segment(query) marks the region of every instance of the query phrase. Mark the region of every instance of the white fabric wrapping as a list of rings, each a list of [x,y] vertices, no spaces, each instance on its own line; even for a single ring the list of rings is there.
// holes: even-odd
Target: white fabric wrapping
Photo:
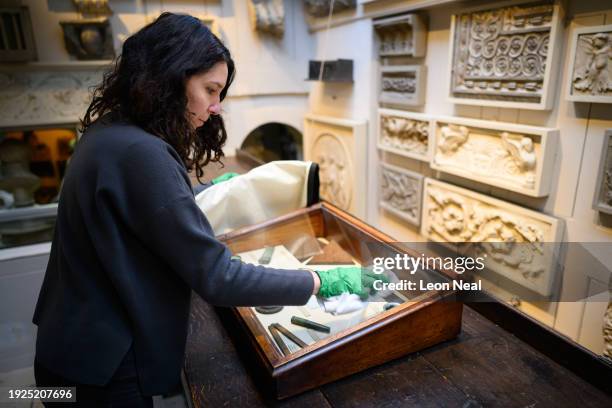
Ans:
[[[308,177],[312,162],[296,161],[275,161],[257,167],[247,173],[218,184],[213,185],[200,193],[196,197],[196,202],[207,218],[216,234],[222,234],[241,227],[256,224],[306,206],[308,190]]]

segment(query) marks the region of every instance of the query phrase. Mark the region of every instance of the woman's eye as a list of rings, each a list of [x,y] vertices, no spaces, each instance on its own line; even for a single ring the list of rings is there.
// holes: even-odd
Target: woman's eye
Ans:
[[[214,95],[215,90],[211,88],[206,88],[207,92],[212,95],[213,93]]]

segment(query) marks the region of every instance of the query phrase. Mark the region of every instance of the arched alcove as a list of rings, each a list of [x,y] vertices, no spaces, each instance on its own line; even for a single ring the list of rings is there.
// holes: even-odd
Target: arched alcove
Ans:
[[[241,150],[246,152],[258,159],[264,162],[268,162],[278,160],[303,160],[303,138],[301,133],[292,126],[276,122],[271,122],[259,126],[249,133],[242,144]]]

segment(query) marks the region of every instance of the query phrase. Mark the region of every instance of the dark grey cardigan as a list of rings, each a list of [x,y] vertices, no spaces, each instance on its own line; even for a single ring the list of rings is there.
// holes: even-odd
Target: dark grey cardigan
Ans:
[[[106,117],[84,132],[67,170],[61,194],[51,254],[33,320],[38,326],[36,357],[39,363],[55,373],[80,383],[104,385],[111,377],[129,348],[133,345],[141,390],[147,395],[166,393],[177,385],[184,354],[191,289],[211,304],[223,306],[305,304],[313,290],[313,280],[309,272],[296,270],[279,270],[245,264],[231,259],[230,250],[216,239],[208,222],[196,203],[186,170],[175,150],[168,144],[138,127]]]

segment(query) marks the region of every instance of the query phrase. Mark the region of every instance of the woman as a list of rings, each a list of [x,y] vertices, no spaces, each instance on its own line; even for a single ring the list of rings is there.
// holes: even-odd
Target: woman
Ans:
[[[319,291],[321,280],[315,272],[300,270],[278,270],[245,264],[231,258],[231,252],[216,239],[205,217],[195,203],[188,172],[195,169],[198,179],[203,175],[202,166],[222,158],[226,133],[220,113],[221,105],[234,76],[234,64],[228,50],[197,18],[164,13],[157,20],[126,40],[120,58],[97,90],[82,122],[84,130],[64,179],[50,258],[34,317],[34,323],[38,325],[35,370],[37,386],[76,386],[77,403],[87,406],[152,406],[152,395],[167,393],[178,386],[186,338],[191,289],[211,303],[224,306],[302,304]],[[361,290],[360,271],[348,270],[324,275],[323,280],[326,295]]]

